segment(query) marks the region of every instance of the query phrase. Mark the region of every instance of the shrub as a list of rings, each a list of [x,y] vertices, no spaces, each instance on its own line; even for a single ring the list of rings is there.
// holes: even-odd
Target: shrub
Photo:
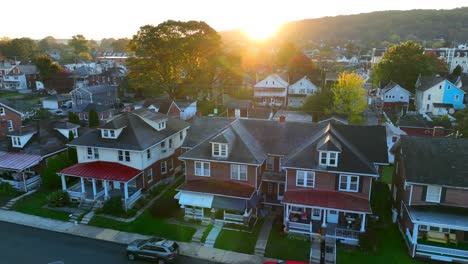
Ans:
[[[115,197],[111,197],[108,201],[106,201],[103,208],[102,209],[102,213],[117,216],[123,216],[126,214],[123,207],[122,198],[121,196],[113,196]]]
[[[44,170],[41,175],[42,180],[42,184],[48,189],[56,189],[61,187],[61,179],[57,174],[57,172],[71,165],[72,163],[68,158],[67,153],[63,153],[53,158],[50,158],[47,163],[47,167]]]
[[[68,192],[62,191],[57,191],[52,193],[47,196],[47,200],[48,206],[55,207],[62,207],[68,205],[70,201],[70,198]]]
[[[10,184],[6,182],[2,182],[1,184],[0,182],[0,196],[8,196],[13,195],[17,192]]]
[[[161,199],[156,202],[152,207],[151,205],[150,211],[152,215],[153,216],[157,218],[168,218],[176,216],[179,206],[178,201],[172,198],[168,199]]]
[[[376,232],[374,228],[369,228],[365,231],[367,232],[361,233],[359,235],[359,242],[361,249],[368,252],[370,251],[375,252],[377,249],[377,236]]]

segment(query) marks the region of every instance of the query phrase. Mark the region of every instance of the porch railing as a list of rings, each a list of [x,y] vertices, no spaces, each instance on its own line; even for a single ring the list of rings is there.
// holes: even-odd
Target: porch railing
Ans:
[[[340,228],[336,228],[335,231],[335,237],[340,237],[350,239],[348,238],[354,239],[358,239],[360,232],[360,231],[348,229]]]
[[[0,179],[0,182],[4,182],[8,183],[14,188],[20,191],[25,191],[25,183],[26,185],[26,189],[28,190],[33,189],[37,187],[41,184],[41,179],[40,175],[36,175],[26,180],[25,182],[22,180],[14,181],[16,180],[10,180]]]
[[[289,221],[288,224],[289,231],[298,233],[311,234],[312,232],[312,222],[311,222],[308,224],[293,222]]]
[[[204,218],[203,213],[203,209],[189,208],[185,208],[185,216],[186,218],[197,219],[202,219]]]
[[[230,221],[242,223],[244,222],[244,218],[243,215],[233,214],[224,212],[224,220],[226,221]]]
[[[140,188],[138,191],[137,191],[128,198],[126,203],[127,207],[128,208],[132,208],[137,201],[141,198],[141,192],[142,192]]]
[[[421,244],[417,244],[416,251],[417,255],[419,253],[434,253],[440,255],[458,257],[465,258],[466,260],[464,261],[468,261],[468,250],[461,250],[449,248],[434,246],[425,245]]]

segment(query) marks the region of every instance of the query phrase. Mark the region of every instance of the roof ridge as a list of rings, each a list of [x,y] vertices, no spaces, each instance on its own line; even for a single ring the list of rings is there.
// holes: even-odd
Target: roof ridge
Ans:
[[[240,139],[255,158],[258,162],[263,161],[257,156],[262,155],[262,159],[266,157],[266,153],[263,148],[254,136],[251,135],[249,131],[245,128],[241,122],[240,123],[238,118],[235,122],[231,123],[231,126],[236,134],[238,134]],[[252,142],[246,142],[246,140],[250,141]],[[238,133],[242,133],[242,135],[241,135]]]
[[[293,159],[296,155],[300,154],[303,150],[307,148],[312,144],[318,140],[324,135],[327,133],[330,128],[331,123],[328,123],[325,127],[303,144],[299,146],[295,149],[290,152],[290,154],[286,155],[284,158],[284,163],[286,164],[289,160]]]

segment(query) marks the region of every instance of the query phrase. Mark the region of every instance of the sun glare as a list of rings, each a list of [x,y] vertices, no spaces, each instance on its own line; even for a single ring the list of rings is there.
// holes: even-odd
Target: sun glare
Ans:
[[[279,27],[279,23],[265,21],[261,22],[256,22],[249,24],[251,25],[246,26],[242,29],[244,33],[245,33],[251,38],[255,40],[260,41],[265,40],[273,36],[277,31]]]

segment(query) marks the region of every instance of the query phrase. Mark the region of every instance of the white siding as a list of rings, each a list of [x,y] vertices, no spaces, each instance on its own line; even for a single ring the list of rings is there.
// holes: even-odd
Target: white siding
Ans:
[[[422,103],[417,103],[417,107],[418,107],[417,111],[428,112],[435,112],[434,108],[433,103],[442,103],[443,101],[444,87],[444,81],[441,82],[428,89],[420,94],[417,98]],[[427,108],[427,105],[429,105],[429,108]],[[439,87],[442,86],[441,90]],[[430,101],[429,98],[429,94],[430,96]]]
[[[387,92],[383,94],[383,98],[384,102],[402,102],[409,103],[410,92],[409,94],[409,92],[398,85],[391,89]]]
[[[58,103],[56,100],[43,100],[42,103],[42,107],[46,109],[50,109],[55,110],[59,108]]]

